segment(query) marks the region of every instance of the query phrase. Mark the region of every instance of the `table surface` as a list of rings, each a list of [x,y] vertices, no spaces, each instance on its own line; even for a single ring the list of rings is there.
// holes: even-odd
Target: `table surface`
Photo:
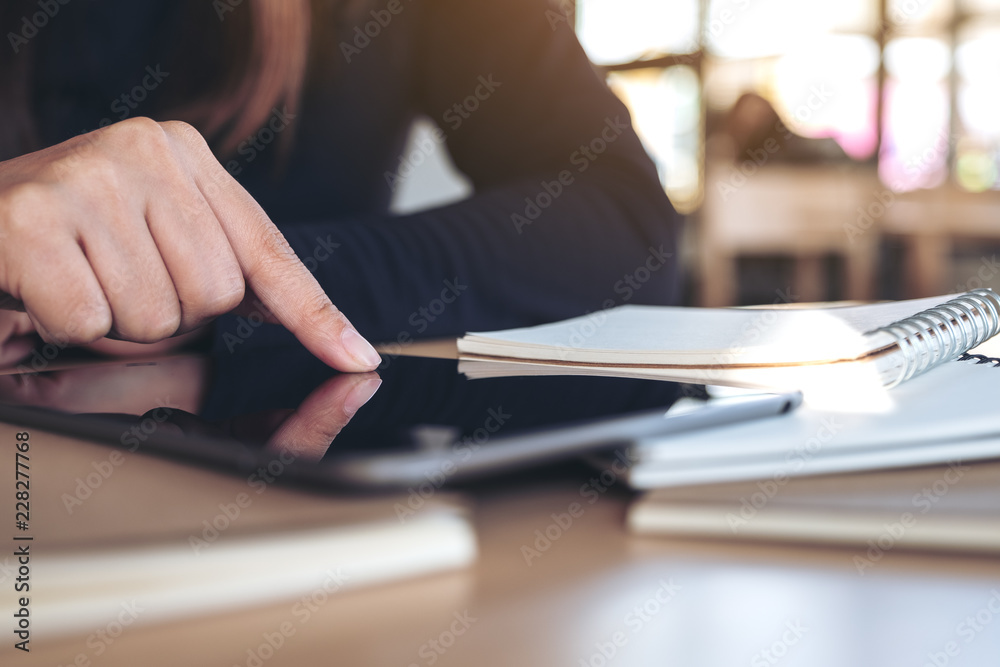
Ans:
[[[495,484],[471,492],[481,555],[469,570],[335,594],[266,661],[266,665],[340,664],[351,665],[728,665],[891,666],[941,664],[996,666],[1000,652],[1000,563],[992,559],[889,551],[877,564],[859,575],[852,560],[861,550],[631,537],[622,527],[629,493],[613,488],[589,506],[578,491],[588,471],[572,470],[513,483]],[[151,627],[128,628],[98,659],[82,637],[34,649],[27,664],[66,665],[82,652],[101,665],[255,665],[251,653],[292,616],[292,602]],[[564,528],[551,528],[573,502],[583,503],[585,512]],[[538,531],[556,539],[541,542]]]
[[[626,533],[623,518],[633,494],[617,485],[596,497],[580,492],[594,472],[576,464],[466,488],[481,549],[477,562],[467,570],[334,594],[273,651],[265,643],[291,615],[294,601],[153,626],[128,628],[99,656],[84,636],[36,646],[28,656],[5,653],[4,664],[69,665],[81,653],[94,665],[243,665],[251,667],[318,664],[369,665],[578,665],[694,665],[923,666],[1000,664],[1000,559],[892,550],[860,574],[853,561],[864,549],[641,537]],[[573,519],[566,512],[574,502],[584,509]],[[449,355],[454,343],[437,349]]]

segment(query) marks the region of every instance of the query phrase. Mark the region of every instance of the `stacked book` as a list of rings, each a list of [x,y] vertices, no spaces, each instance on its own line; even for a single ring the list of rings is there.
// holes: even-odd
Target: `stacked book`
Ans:
[[[625,306],[562,322],[523,329],[469,334],[459,341],[460,369],[472,377],[526,374],[588,374],[654,378],[709,385],[709,393],[798,389],[806,395],[802,408],[782,416],[633,442],[628,449],[628,484],[643,492],[630,511],[628,523],[635,532],[862,543],[897,524],[895,544],[1000,551],[1000,498],[996,469],[981,464],[970,473],[969,462],[1000,458],[1000,412],[994,408],[1000,381],[999,361],[1000,297],[986,289],[965,294],[870,305],[820,308],[716,309]]]

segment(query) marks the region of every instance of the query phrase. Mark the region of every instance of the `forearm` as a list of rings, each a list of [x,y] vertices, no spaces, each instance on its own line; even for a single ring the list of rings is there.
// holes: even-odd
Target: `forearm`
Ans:
[[[487,191],[454,205],[400,218],[380,218],[357,222],[311,223],[285,228],[289,241],[334,301],[369,339],[385,341],[423,337],[460,335],[466,331],[527,325],[577,315],[613,305],[628,303],[671,303],[677,294],[675,239],[679,220],[656,183],[630,177],[629,171],[595,165],[582,174],[570,168]]]

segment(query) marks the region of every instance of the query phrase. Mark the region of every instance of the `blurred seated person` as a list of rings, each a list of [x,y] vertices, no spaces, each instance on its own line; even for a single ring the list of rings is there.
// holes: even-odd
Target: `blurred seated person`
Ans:
[[[768,161],[776,164],[831,163],[851,162],[850,158],[832,137],[809,138],[796,134],[787,126],[771,103],[761,95],[751,92],[742,94],[728,111],[721,113],[710,114],[708,120],[708,152],[718,162],[732,161],[738,164],[766,152]]]
[[[296,338],[327,364],[348,371],[371,370],[380,361],[367,340],[398,342],[546,322],[624,303],[616,284],[653,260],[659,268],[653,279],[627,296],[633,302],[671,304],[677,297],[675,250],[680,223],[622,105],[588,61],[567,21],[552,23],[547,0],[111,0],[56,3],[43,12],[37,0],[6,0],[0,9],[5,44],[0,56],[0,306],[9,309],[0,322],[0,363],[13,364],[30,353],[36,334],[61,346],[94,343],[105,351],[121,351],[111,339],[146,344],[211,334],[217,349],[229,352]],[[455,204],[404,216],[389,213],[390,200],[417,156],[404,153],[409,129],[423,115],[441,128],[419,151],[445,150],[474,186],[474,195]]]

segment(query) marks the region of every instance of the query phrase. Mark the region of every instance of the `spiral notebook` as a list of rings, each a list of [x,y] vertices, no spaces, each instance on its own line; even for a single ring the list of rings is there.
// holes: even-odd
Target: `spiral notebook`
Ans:
[[[759,490],[783,488],[791,479],[800,477],[1000,458],[1000,412],[996,408],[1000,376],[1000,359],[976,355],[964,355],[915,378],[881,397],[885,400],[866,399],[863,406],[818,405],[808,402],[796,411],[780,417],[659,438],[647,438],[630,445],[628,456],[631,466],[624,478],[632,488],[649,489],[745,481],[761,484]]]
[[[984,288],[958,295],[858,306],[821,308],[713,309],[625,305],[556,323],[503,331],[468,334],[458,341],[462,372],[472,377],[533,374],[571,374],[624,375],[700,383],[772,388],[821,389],[831,386],[893,386],[985,343],[1000,331],[1000,295]]]

